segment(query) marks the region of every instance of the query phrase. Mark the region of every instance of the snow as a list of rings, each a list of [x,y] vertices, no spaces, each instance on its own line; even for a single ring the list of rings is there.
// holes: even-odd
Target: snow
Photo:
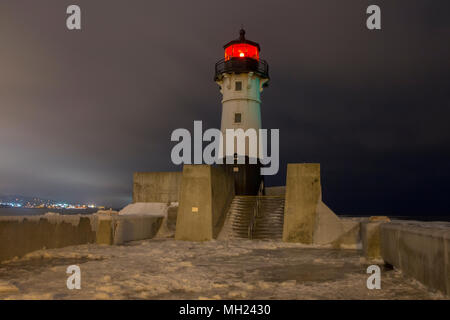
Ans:
[[[119,215],[148,215],[158,217],[166,217],[168,212],[169,207],[168,203],[153,202],[147,203],[141,202],[129,204],[119,212]]]
[[[112,216],[120,214],[118,213],[120,212],[111,209],[109,210],[99,210],[94,214],[97,215],[107,215]]]
[[[392,219],[393,224],[394,223],[401,224],[405,226],[419,227],[431,229],[442,229],[447,231],[450,230],[450,222],[442,221],[424,221],[408,220]]]
[[[52,216],[58,216],[61,214],[54,212],[48,212],[43,215],[47,217]]]
[[[4,294],[8,294],[15,293],[19,292],[19,289],[15,286],[14,285],[7,282],[3,281],[0,280],[0,295]]]
[[[212,241],[199,243],[169,239],[154,239],[133,242],[122,246],[84,245],[33,252],[22,258],[0,264],[0,299],[444,299],[441,294],[431,292],[414,280],[404,277],[401,272],[382,268],[382,290],[367,290],[367,267],[357,250],[337,250],[325,247],[270,241]],[[67,267],[74,264],[81,267],[81,290],[67,290]]]
[[[80,218],[88,218],[91,222],[92,227],[94,228],[96,224],[95,221],[95,215],[90,214],[86,215],[82,214],[64,215],[50,212],[44,215],[24,216],[0,216],[0,221],[4,221],[21,223],[25,220],[29,222],[38,223],[43,219],[47,220],[50,223],[56,224],[65,223],[69,223],[73,225],[73,226],[77,226],[80,222]]]

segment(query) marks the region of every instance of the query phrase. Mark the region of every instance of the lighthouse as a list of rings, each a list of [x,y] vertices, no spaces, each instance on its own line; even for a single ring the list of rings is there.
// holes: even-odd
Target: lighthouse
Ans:
[[[225,158],[223,162],[227,170],[232,171],[235,182],[235,191],[237,195],[256,195],[261,188],[262,177],[260,173],[261,164],[260,160],[259,129],[262,129],[261,116],[261,93],[269,82],[268,63],[260,58],[261,47],[258,43],[246,39],[245,30],[241,29],[239,38],[231,41],[224,45],[224,57],[215,64],[215,81],[220,87],[222,98],[221,132],[226,138],[227,129],[242,130],[248,133],[248,129],[257,134],[257,143],[249,137],[245,138],[245,148],[238,148],[237,142],[227,149],[227,139],[222,140],[221,149]],[[253,143],[253,148],[249,145]]]

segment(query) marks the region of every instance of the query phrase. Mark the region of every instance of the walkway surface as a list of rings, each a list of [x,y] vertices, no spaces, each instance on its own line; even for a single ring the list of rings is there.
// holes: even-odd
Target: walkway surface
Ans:
[[[406,278],[399,271],[382,268],[381,290],[370,290],[366,288],[367,268],[357,250],[338,250],[267,241],[215,241],[200,243],[177,241],[170,239],[156,239],[135,242],[122,246],[85,245],[34,252],[21,259],[0,264],[0,299],[441,299],[445,297],[440,294],[431,292],[415,280]],[[66,284],[67,277],[66,270],[69,265],[78,265],[81,269],[81,290],[68,290]]]

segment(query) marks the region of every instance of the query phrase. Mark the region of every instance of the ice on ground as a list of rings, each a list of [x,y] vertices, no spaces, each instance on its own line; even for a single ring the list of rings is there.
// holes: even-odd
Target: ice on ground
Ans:
[[[381,290],[367,290],[367,265],[361,262],[359,250],[342,250],[320,247],[310,247],[298,244],[269,241],[212,241],[199,243],[169,239],[155,239],[134,242],[120,246],[102,246],[93,244],[38,251],[20,259],[0,264],[0,299],[206,299],[444,299],[443,295],[431,292],[416,281],[403,276],[401,272],[382,267]],[[66,285],[67,277],[66,270],[69,265],[78,265],[81,270],[81,290],[69,290]]]
[[[60,214],[56,212],[48,212],[43,215],[47,217],[52,216],[59,216]]]
[[[119,212],[119,215],[147,215],[159,217],[166,217],[168,212],[169,206],[170,204],[166,203],[154,202],[139,202],[137,203],[129,204]]]
[[[170,203],[169,207],[172,208],[178,208],[179,206],[179,202],[170,202]]]
[[[18,293],[19,291],[19,289],[14,285],[8,282],[0,280],[0,295],[5,294]]]
[[[99,210],[94,214],[97,215],[109,215],[111,216],[120,214],[118,213],[120,212],[111,209],[109,210]]]

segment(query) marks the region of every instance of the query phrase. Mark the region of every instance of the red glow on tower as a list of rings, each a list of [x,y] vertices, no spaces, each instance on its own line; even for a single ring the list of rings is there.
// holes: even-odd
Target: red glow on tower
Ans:
[[[216,63],[214,81],[221,81],[225,74],[230,74],[251,73],[264,79],[264,85],[267,85],[267,81],[269,79],[267,62],[260,58],[261,47],[258,43],[245,38],[245,30],[241,29],[239,33],[239,38],[228,42],[224,46],[224,57]]]
[[[259,60],[259,51],[257,47],[253,45],[245,43],[240,43],[238,44],[233,44],[225,48],[225,61],[229,60],[233,58],[251,58],[257,60]]]

